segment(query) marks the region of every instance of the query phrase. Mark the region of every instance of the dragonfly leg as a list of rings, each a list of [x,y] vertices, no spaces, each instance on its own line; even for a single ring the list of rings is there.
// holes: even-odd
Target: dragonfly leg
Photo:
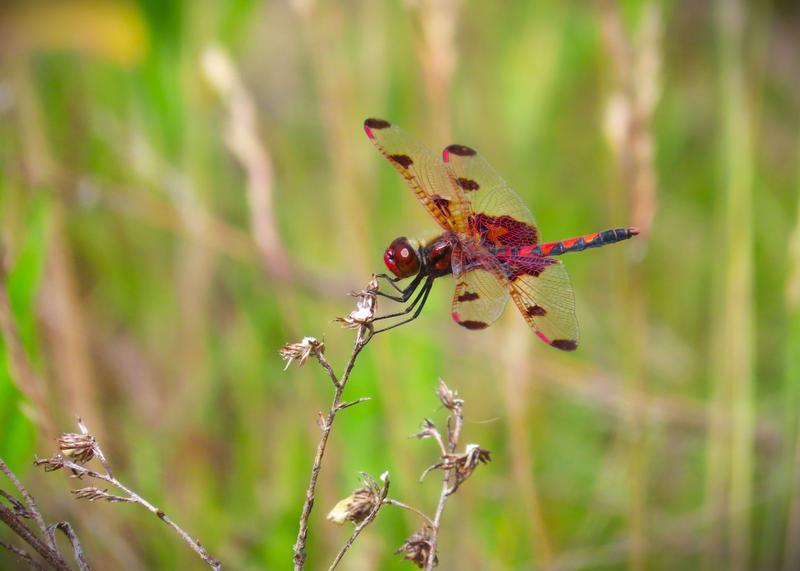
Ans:
[[[378,295],[399,302],[404,303],[409,300],[418,287],[424,275],[420,272],[404,289],[400,289],[394,283],[390,282],[393,286],[401,295],[398,296],[379,291],[375,292]]]
[[[426,302],[428,295],[432,288],[433,282],[433,278],[429,278],[425,283],[421,292],[417,299],[420,300],[419,304],[411,317],[407,319],[391,325],[379,330],[374,331],[373,335],[387,331],[399,326],[410,322],[417,318],[421,312]]]
[[[396,282],[400,281],[401,278],[388,275],[389,274],[376,274],[376,278],[385,280],[399,293],[403,293],[403,289],[396,285]]]
[[[374,321],[396,317],[400,316],[405,315],[413,311],[418,302],[422,299],[425,294],[426,287],[430,287],[426,283],[418,293],[414,300],[407,306],[404,310],[385,315],[379,316],[374,318]],[[429,278],[430,281],[433,281],[432,278]]]

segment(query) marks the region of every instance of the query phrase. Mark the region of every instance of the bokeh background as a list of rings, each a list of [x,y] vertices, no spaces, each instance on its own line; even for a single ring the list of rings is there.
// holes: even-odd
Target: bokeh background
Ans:
[[[326,511],[358,485],[358,471],[392,473],[392,496],[433,513],[439,487],[436,477],[419,484],[420,473],[437,458],[434,443],[410,438],[424,417],[444,418],[433,391],[441,376],[467,400],[464,442],[477,442],[494,453],[446,507],[440,548],[442,569],[800,569],[800,447],[798,417],[800,390],[800,9],[791,1],[554,2],[453,0],[101,1],[4,2],[0,8],[0,219],[2,226],[0,385],[0,454],[27,483],[49,519],[73,522],[96,569],[203,569],[203,564],[154,517],[135,506],[77,503],[64,473],[42,474],[30,467],[33,456],[52,454],[56,432],[73,430],[76,414],[97,434],[120,478],[163,508],[232,569],[288,569],[318,430],[316,419],[332,398],[330,382],[314,363],[284,371],[277,348],[308,334],[325,340],[328,358],[340,371],[354,337],[331,320],[352,310],[351,292],[382,268],[382,251],[396,235],[431,235],[435,225],[366,138],[360,125],[366,116],[387,117],[437,150],[455,141],[478,148],[531,205],[546,241],[617,226],[638,225],[644,232],[633,241],[568,257],[583,335],[578,353],[562,354],[537,341],[512,306],[491,330],[461,331],[448,317],[452,282],[440,280],[420,320],[373,340],[359,360],[345,396],[373,400],[343,412],[336,421],[311,522],[308,568],[323,569],[351,531],[324,521]],[[343,562],[343,569],[410,569],[393,552],[420,523],[414,515],[387,507]],[[3,551],[0,568],[18,564]]]

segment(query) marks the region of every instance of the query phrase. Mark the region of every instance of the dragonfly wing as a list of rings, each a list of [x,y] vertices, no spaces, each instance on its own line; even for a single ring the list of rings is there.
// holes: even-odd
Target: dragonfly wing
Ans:
[[[450,145],[444,149],[442,157],[452,184],[456,190],[462,193],[465,201],[469,204],[471,212],[467,212],[467,234],[478,240],[485,247],[521,247],[536,244],[539,240],[539,232],[532,214],[522,199],[495,170],[487,160],[473,149],[463,145]]]
[[[524,261],[520,259],[512,260],[505,263],[506,272],[509,277],[510,294],[529,325],[541,340],[556,348],[567,351],[574,351],[578,345],[578,325],[575,310],[574,294],[568,274],[562,262],[551,258],[541,258],[537,257]]]
[[[439,158],[422,144],[398,127],[382,119],[369,118],[364,123],[365,132],[381,153],[403,177],[410,189],[443,229],[454,231],[462,230],[465,226],[469,206],[464,200],[463,195],[451,185],[447,172]]]
[[[490,325],[499,318],[509,298],[509,292],[502,282],[490,271],[479,268],[467,271],[457,278],[456,286],[452,304],[452,316],[456,323],[468,329],[484,329]]]

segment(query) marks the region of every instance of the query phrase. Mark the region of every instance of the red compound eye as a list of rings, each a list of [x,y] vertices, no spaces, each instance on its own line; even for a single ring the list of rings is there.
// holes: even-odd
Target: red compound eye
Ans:
[[[384,261],[388,269],[395,275],[402,278],[409,277],[416,274],[420,268],[420,263],[418,255],[415,249],[405,237],[401,237],[394,240],[387,249],[384,255]]]

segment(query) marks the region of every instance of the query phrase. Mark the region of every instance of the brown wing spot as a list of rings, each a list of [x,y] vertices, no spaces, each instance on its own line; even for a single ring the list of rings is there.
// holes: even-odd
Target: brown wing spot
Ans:
[[[547,312],[544,308],[538,305],[527,306],[526,311],[527,315],[533,317],[538,317],[545,316]]]
[[[456,299],[461,302],[472,301],[480,298],[480,294],[473,292],[467,292],[460,294]]]
[[[577,349],[577,342],[573,340],[561,339],[556,339],[551,342],[552,346],[561,350],[568,351],[573,351]]]
[[[430,197],[434,204],[445,216],[450,217],[451,215],[449,206],[450,204],[450,200],[441,196],[437,194]]]
[[[372,129],[384,129],[389,127],[392,125],[387,121],[382,119],[374,118],[369,118],[365,120],[364,125]]]
[[[458,185],[463,189],[467,191],[474,191],[479,190],[480,186],[476,181],[466,178],[462,177],[457,179]]]
[[[446,151],[452,154],[460,156],[473,156],[477,154],[475,150],[469,147],[462,145],[457,144],[453,144],[446,147]]]
[[[484,322],[472,320],[466,320],[456,322],[463,327],[472,330],[478,330],[487,328],[488,324]]]
[[[408,155],[400,154],[395,154],[393,155],[389,155],[389,159],[396,163],[400,165],[405,169],[407,169],[413,164],[413,160]]]

